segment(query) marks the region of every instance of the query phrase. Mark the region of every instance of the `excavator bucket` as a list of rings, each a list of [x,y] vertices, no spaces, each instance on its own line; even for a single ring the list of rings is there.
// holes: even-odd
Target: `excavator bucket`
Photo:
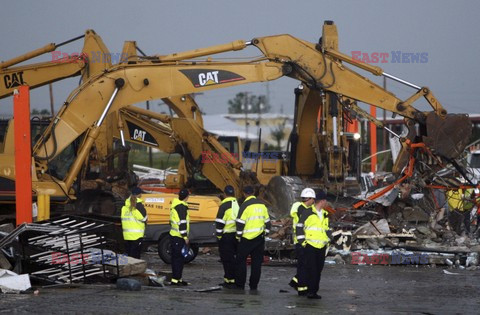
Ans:
[[[290,208],[293,203],[299,199],[301,191],[306,187],[301,178],[294,176],[274,176],[269,182],[266,188],[264,197],[269,203],[269,210],[271,216],[278,219],[289,216]]]
[[[427,132],[427,136],[423,136],[423,142],[435,153],[448,159],[455,159],[461,155],[469,142],[472,132],[472,124],[467,114],[449,114],[443,119],[431,111],[427,116],[426,122]]]

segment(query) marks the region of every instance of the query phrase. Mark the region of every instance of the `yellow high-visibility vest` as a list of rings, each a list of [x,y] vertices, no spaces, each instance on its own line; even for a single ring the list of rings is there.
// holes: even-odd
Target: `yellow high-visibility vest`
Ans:
[[[267,207],[262,203],[258,202],[247,206],[242,212],[240,217],[236,219],[237,223],[244,224],[244,227],[242,231],[237,231],[237,236],[247,239],[251,240],[267,231],[265,227],[270,220]],[[252,196],[246,198],[245,202],[246,202],[256,197]]]
[[[237,200],[235,197],[228,197],[223,200],[222,199],[221,205],[227,203],[227,202],[231,202],[231,207],[224,212],[223,218],[217,218],[216,221],[224,224],[223,230],[220,230],[216,232],[225,233],[235,233],[236,231],[236,220],[238,215],[239,207]]]
[[[308,207],[302,202],[295,202],[292,206],[290,212],[290,216],[292,217],[292,221],[293,243],[295,244],[299,243],[298,242],[296,235],[296,226],[298,223],[300,218],[298,214],[298,210],[301,205],[303,205],[303,207],[307,209],[310,208],[314,209],[314,205],[312,205],[309,207]]]
[[[188,204],[184,201],[182,201],[176,198],[172,201],[170,213],[170,226],[171,224],[170,235],[173,236],[180,237],[185,239],[188,238],[189,230],[189,218],[188,209],[186,212],[186,217],[181,220],[176,208],[179,205],[183,205],[188,208]],[[181,224],[186,224],[186,229],[180,229]]]
[[[462,212],[465,211],[469,211],[474,207],[474,203],[470,200],[473,192],[473,189],[468,189],[464,191],[463,189],[459,189],[457,190],[451,190],[447,192],[447,195],[448,203],[450,211],[452,211],[457,210]]]
[[[128,198],[125,203],[121,210],[121,216],[122,228],[124,240],[137,240],[143,237],[145,232],[145,223],[147,219],[147,216],[143,217],[139,210],[135,208],[130,210],[130,198]],[[137,203],[142,203],[143,201],[139,198],[137,198]]]
[[[305,235],[304,235],[306,243],[316,248],[320,249],[327,245],[329,241],[329,239],[326,232],[329,228],[328,212],[323,209],[319,211],[312,211],[312,213],[305,221],[303,226]]]

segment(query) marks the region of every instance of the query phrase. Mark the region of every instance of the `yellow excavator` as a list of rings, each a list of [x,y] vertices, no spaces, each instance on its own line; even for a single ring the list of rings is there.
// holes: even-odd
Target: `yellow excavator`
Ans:
[[[323,33],[319,43],[312,43],[287,35],[280,35],[254,38],[250,41],[236,41],[221,45],[166,55],[145,57],[135,56],[100,73],[92,76],[72,92],[63,106],[33,147],[34,191],[51,194],[53,201],[65,201],[69,198],[75,198],[74,184],[97,139],[102,132],[108,132],[112,126],[121,124],[120,111],[145,100],[163,99],[177,95],[184,95],[243,84],[273,80],[286,76],[300,81],[304,89],[298,93],[295,111],[294,139],[287,173],[303,177],[315,177],[321,169],[324,178],[338,180],[343,176],[344,157],[341,123],[344,111],[358,110],[357,101],[373,105],[403,116],[409,124],[419,124],[418,132],[412,128],[411,140],[403,142],[405,153],[411,141],[423,141],[438,159],[448,161],[457,157],[463,151],[471,131],[468,127],[458,129],[458,126],[470,126],[468,116],[448,114],[428,88],[422,88],[386,73],[378,67],[360,63],[338,51],[338,37],[336,27],[330,20],[323,25]],[[402,100],[346,66],[347,63],[376,75],[382,75],[408,85],[417,91],[406,100]],[[232,62],[213,59],[210,55],[244,49],[251,46],[258,48],[264,56],[250,60]],[[226,184],[238,185],[238,178],[218,176],[220,180],[209,179],[221,190]],[[433,110],[429,112],[419,111],[411,104],[420,97],[425,97]],[[60,160],[63,168],[53,173],[50,166]],[[197,152],[190,157],[195,161],[201,160],[201,152]],[[234,168],[236,161],[232,159],[226,162],[227,166]],[[438,135],[449,135],[449,141],[439,140]],[[4,180],[13,182],[14,176],[4,176]],[[3,165],[14,166],[8,159]],[[203,170],[209,164],[203,164],[198,167]],[[397,164],[396,169],[401,170],[404,165]],[[74,143],[77,149],[69,151]],[[320,125],[317,120],[321,112]]]
[[[95,31],[90,29],[82,35],[58,44],[53,43],[0,63],[0,76],[2,80],[0,86],[0,99],[10,96],[19,85],[27,85],[32,89],[71,77],[80,76],[80,84],[91,76],[101,74],[111,67],[113,62],[122,63],[128,61],[128,56],[137,55],[137,48],[134,41],[126,41],[122,53],[111,53],[105,45],[102,39]],[[11,162],[14,158],[13,127],[14,120],[0,120],[0,172],[7,177],[0,179],[1,186],[0,200],[2,204],[14,204],[15,200],[14,183],[14,170],[11,166]],[[198,106],[190,95],[182,95],[168,97],[162,100],[172,108],[179,117],[186,117],[194,119],[201,127],[203,124],[202,117],[199,113]],[[118,175],[111,162],[114,156],[126,163],[128,150],[122,150],[112,153],[113,142],[106,132],[102,132],[102,136],[97,141],[95,150],[103,150],[102,157],[108,156],[108,168],[104,170],[103,177],[114,177]],[[91,181],[92,174],[87,174],[86,170],[90,164],[81,173],[78,178],[81,184],[77,190],[77,195],[83,189],[102,186],[102,181],[97,178]],[[32,138],[42,132],[49,124],[49,118],[32,119]],[[124,191],[128,191],[128,186],[136,183],[132,173],[125,172],[127,164],[117,165],[117,169],[122,168],[122,175],[127,178],[126,182],[115,187]],[[75,53],[69,53],[62,47],[83,38],[84,39],[82,51]],[[49,61],[18,65],[37,57],[46,55],[50,57]],[[52,167],[52,173],[57,168],[62,168],[61,161],[58,166]],[[96,165],[92,165],[91,171],[95,169]],[[91,159],[92,163],[96,164],[95,159]]]
[[[345,157],[344,112],[362,113],[356,101],[373,105],[403,116],[410,127],[417,125],[403,141],[404,156],[410,156],[410,143],[423,142],[439,163],[452,161],[462,153],[471,132],[468,116],[448,114],[428,89],[420,87],[383,72],[380,68],[354,61],[351,57],[339,52],[337,30],[333,22],[327,21],[323,27],[323,33],[319,43],[312,43],[287,35],[280,35],[256,38],[250,41],[237,41],[221,45],[162,56],[132,56],[89,77],[73,92],[36,142],[32,151],[33,188],[35,194],[49,194],[53,203],[66,203],[77,198],[84,170],[92,156],[102,163],[109,163],[114,152],[113,138],[125,139],[126,132],[132,124],[142,122],[142,128],[151,128],[151,134],[157,136],[164,149],[182,153],[187,168],[193,165],[186,173],[188,177],[197,171],[205,175],[219,190],[230,184],[238,188],[242,186],[241,165],[232,155],[222,163],[200,163],[205,149],[222,154],[222,147],[217,145],[214,138],[202,129],[198,107],[187,97],[192,93],[249,83],[274,80],[286,76],[301,81],[301,86],[296,91],[295,118],[289,162],[275,161],[273,167],[261,167],[274,179],[278,174],[286,184],[293,176],[324,187],[341,182],[345,173]],[[382,75],[405,84],[417,90],[409,99],[402,100],[346,66],[347,63],[377,75]],[[9,149],[0,154],[2,204],[14,186],[14,153],[11,146],[5,145]],[[173,103],[179,120],[140,110],[134,104],[155,99],[167,99]],[[250,46],[258,48],[264,56],[255,59],[233,62],[213,59],[210,55],[244,49]],[[425,97],[434,111],[421,112],[411,105],[420,97]],[[147,133],[143,133],[138,129],[132,140],[145,143]],[[126,42],[123,52],[134,49],[134,42]],[[400,172],[405,165],[399,158],[394,168]],[[161,123],[170,126],[161,131]],[[269,197],[279,197],[281,190],[276,190],[277,194]],[[284,202],[276,205],[288,207],[288,203]],[[152,118],[156,121],[149,125]],[[179,173],[177,180],[182,181]]]
[[[112,58],[101,37],[92,30],[87,30],[85,34],[63,42],[58,44],[50,43],[42,47],[0,63],[0,77],[2,77],[2,81],[0,85],[0,99],[10,96],[19,85],[27,85],[32,89],[51,83],[71,77],[77,76],[81,76],[80,81],[82,82],[92,75],[100,74],[112,65]],[[60,50],[59,48],[82,38],[84,39],[83,47],[81,52],[69,54]],[[48,53],[52,54],[49,61],[17,66],[18,64]]]

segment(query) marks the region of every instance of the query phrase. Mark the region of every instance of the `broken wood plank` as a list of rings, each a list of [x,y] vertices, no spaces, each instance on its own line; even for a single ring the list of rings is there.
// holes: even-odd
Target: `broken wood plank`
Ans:
[[[437,245],[433,246],[433,245],[428,246],[414,245],[406,245],[405,248],[406,250],[423,251],[429,252],[444,253],[469,253],[473,251],[469,248],[465,246],[453,246]]]
[[[412,233],[387,233],[389,234],[375,235],[357,235],[355,236],[357,239],[361,239],[380,238],[415,238],[415,235]]]

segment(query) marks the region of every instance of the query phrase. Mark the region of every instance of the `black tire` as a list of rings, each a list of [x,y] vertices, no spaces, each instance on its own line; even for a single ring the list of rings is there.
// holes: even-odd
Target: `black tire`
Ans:
[[[170,240],[170,238],[168,234],[161,237],[158,242],[158,254],[159,256],[165,264],[171,264]],[[189,259],[185,261],[185,263],[189,263],[195,259],[198,254],[199,249],[198,245],[193,244],[189,247],[192,249],[193,253],[192,257]]]

